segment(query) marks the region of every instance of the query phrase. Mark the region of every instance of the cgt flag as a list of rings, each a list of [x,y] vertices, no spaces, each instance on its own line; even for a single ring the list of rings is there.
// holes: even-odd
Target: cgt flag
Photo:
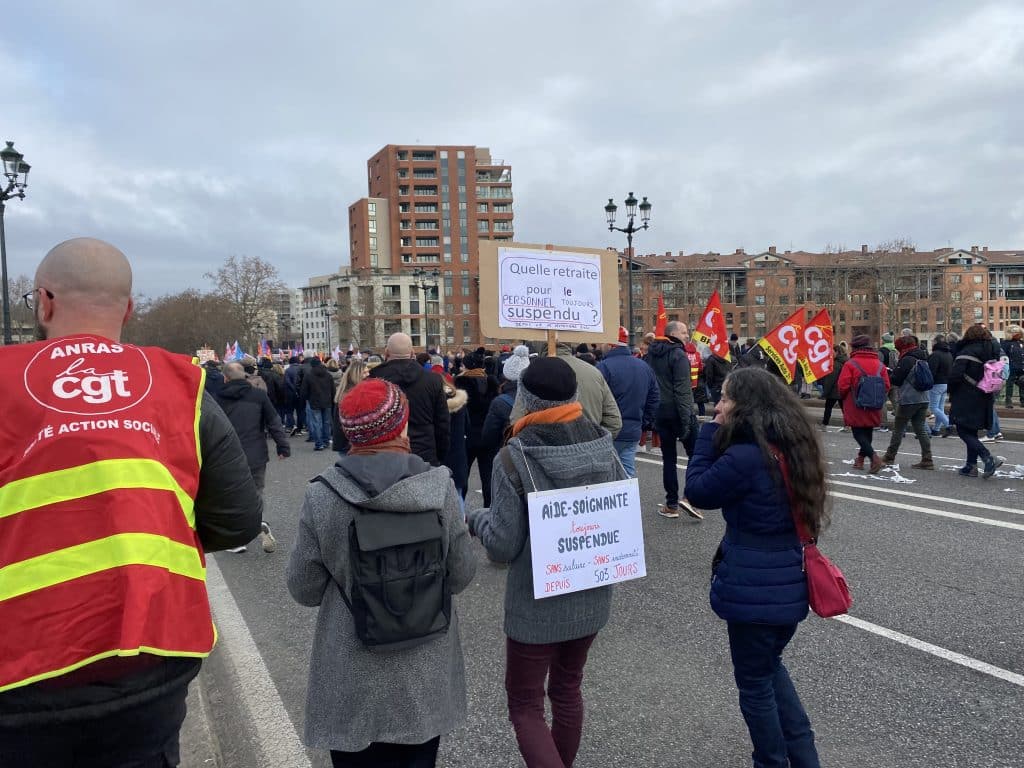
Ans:
[[[805,309],[801,306],[785,320],[777,326],[764,337],[758,341],[758,345],[762,347],[767,355],[776,365],[787,383],[792,383],[801,350],[802,334],[805,324]]]
[[[663,295],[659,295],[658,300],[658,312],[654,332],[656,337],[661,338],[665,336],[665,330],[667,323],[667,314],[665,308]]]
[[[833,349],[834,337],[834,330],[830,316],[827,309],[821,309],[804,328],[802,334],[802,347],[799,360],[805,381],[813,382],[824,377],[833,372],[835,365]]]
[[[724,317],[721,306],[720,294],[715,289],[695,329],[691,335],[692,340],[707,345],[715,355],[728,361],[731,359]]]

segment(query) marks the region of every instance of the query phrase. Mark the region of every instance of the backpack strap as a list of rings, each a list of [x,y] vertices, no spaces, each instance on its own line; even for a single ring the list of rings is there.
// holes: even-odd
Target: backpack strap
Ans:
[[[511,453],[506,444],[499,452],[499,458],[513,488],[521,499],[525,496],[524,489],[521,478],[511,458]]]
[[[352,602],[340,583],[328,572],[338,589],[338,591],[345,605],[354,617],[355,613],[353,607]],[[345,500],[334,486],[321,474],[308,481],[311,483],[320,483],[327,488],[336,496],[340,499]]]
[[[984,375],[984,362],[975,356],[962,354],[956,356],[955,360],[963,359],[977,363],[982,366],[982,372]],[[965,370],[963,376],[964,380],[971,385],[976,387],[978,385],[979,381],[968,375]]]

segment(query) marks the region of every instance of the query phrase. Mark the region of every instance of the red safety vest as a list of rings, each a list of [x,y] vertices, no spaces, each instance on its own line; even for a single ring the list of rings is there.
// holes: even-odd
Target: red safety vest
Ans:
[[[4,406],[0,436],[0,692],[62,675],[104,658],[144,653],[175,657],[205,657],[216,641],[205,584],[205,560],[195,529],[193,504],[197,493],[201,459],[197,432],[205,372],[186,358],[157,348],[142,348],[90,335],[84,335],[0,348],[0,401]]]
[[[691,342],[683,346],[688,358],[690,369],[691,389],[695,389],[698,385],[699,376],[703,366],[701,356],[695,344]]]

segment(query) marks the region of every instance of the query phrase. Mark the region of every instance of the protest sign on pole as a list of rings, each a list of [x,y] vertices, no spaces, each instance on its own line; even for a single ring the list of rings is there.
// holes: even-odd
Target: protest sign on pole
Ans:
[[[646,576],[646,567],[638,481],[634,478],[600,484],[527,493],[534,588],[534,597],[538,599],[590,589]]]
[[[803,343],[799,360],[805,381],[813,382],[830,374],[834,369],[834,331],[831,319],[827,309],[822,308],[803,329],[802,336]]]
[[[781,372],[787,384],[792,383],[800,354],[800,349],[802,342],[802,334],[805,323],[805,309],[801,307],[757,342]]]
[[[618,318],[618,276],[617,253],[612,250],[549,245],[509,244],[483,240],[480,244],[479,308],[482,333],[488,337],[543,341],[556,332],[558,340],[574,343],[611,342],[617,340]]]

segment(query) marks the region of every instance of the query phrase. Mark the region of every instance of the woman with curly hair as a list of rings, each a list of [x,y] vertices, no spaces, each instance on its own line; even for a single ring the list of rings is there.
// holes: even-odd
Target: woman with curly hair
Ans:
[[[686,493],[692,504],[709,510],[721,506],[727,529],[714,560],[710,599],[714,612],[727,623],[730,650],[741,710],[751,736],[754,766],[770,767],[817,768],[819,764],[812,727],[780,656],[809,610],[801,544],[792,517],[797,514],[815,539],[827,524],[826,464],[819,436],[796,395],[778,378],[758,368],[740,368],[727,377],[713,422],[702,426],[686,475]]]

